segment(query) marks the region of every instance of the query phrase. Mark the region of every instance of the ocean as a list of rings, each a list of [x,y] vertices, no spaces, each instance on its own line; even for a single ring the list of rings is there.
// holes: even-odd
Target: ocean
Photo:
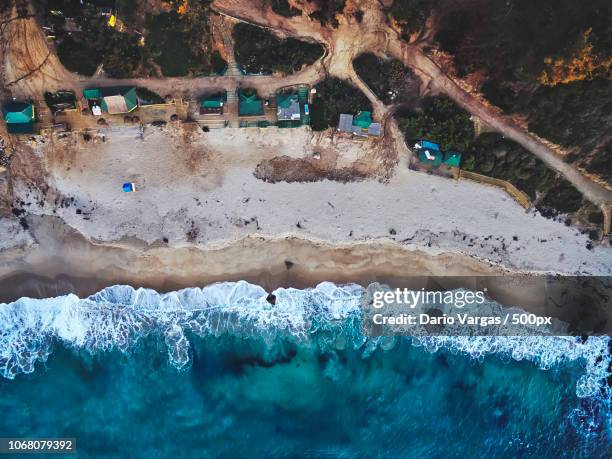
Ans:
[[[609,457],[612,429],[610,376],[612,362],[610,337],[432,337],[417,339],[402,337],[367,338],[361,334],[359,302],[363,287],[323,283],[312,289],[275,289],[276,304],[271,306],[265,289],[242,281],[161,294],[153,290],[116,285],[84,299],[72,295],[43,299],[24,299],[0,305],[0,437],[76,437],[78,457],[121,458],[243,457],[374,458],[455,457]]]

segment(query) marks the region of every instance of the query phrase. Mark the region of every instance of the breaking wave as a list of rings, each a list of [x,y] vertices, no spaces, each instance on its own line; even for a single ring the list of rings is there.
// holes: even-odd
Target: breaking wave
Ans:
[[[109,287],[83,300],[72,294],[55,298],[41,299],[22,298],[14,302],[0,305],[0,373],[4,378],[13,379],[20,374],[34,372],[37,362],[45,362],[58,342],[69,348],[95,353],[118,349],[127,353],[144,337],[153,334],[160,336],[166,344],[170,364],[179,370],[187,370],[191,363],[189,334],[210,338],[228,335],[262,341],[271,348],[277,342],[289,341],[302,346],[318,348],[323,351],[350,348],[359,350],[365,359],[377,349],[390,350],[401,340],[410,340],[412,344],[429,352],[445,349],[481,360],[490,355],[496,355],[503,359],[528,360],[544,370],[558,368],[571,362],[579,363],[584,370],[576,385],[576,394],[582,401],[572,414],[572,424],[585,435],[603,430],[610,432],[612,393],[610,386],[612,360],[609,337],[534,337],[526,336],[436,337],[405,338],[401,337],[366,338],[360,331],[360,300],[366,289],[357,285],[339,286],[325,281],[312,289],[279,288],[273,292],[274,302],[262,287],[242,281],[215,284],[202,288],[192,288],[162,294],[152,290],[120,285]]]

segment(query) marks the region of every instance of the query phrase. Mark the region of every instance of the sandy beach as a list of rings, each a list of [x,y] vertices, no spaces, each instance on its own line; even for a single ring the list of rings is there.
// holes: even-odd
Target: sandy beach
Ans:
[[[401,157],[388,184],[378,179],[385,163],[380,143],[317,135],[304,129],[287,130],[225,129],[203,132],[150,128],[141,139],[136,129],[110,132],[103,143],[84,145],[65,140],[37,146],[34,154],[41,157],[53,193],[41,194],[39,188],[18,180],[15,187],[29,214],[56,216],[90,240],[110,244],[162,245],[177,248],[193,246],[201,250],[209,250],[227,246],[246,237],[297,238],[343,246],[367,242],[382,242],[435,255],[439,253],[458,253],[514,270],[576,274],[608,275],[612,270],[612,249],[598,245],[589,251],[587,236],[559,221],[544,218],[535,210],[527,212],[501,190],[467,181],[458,181],[410,171]],[[328,169],[356,168],[368,158],[370,178],[346,183],[327,180],[310,183],[269,183],[255,177],[254,171],[261,162],[283,156],[298,160],[318,161],[311,158],[316,151]],[[123,193],[120,186],[127,181],[135,182],[138,192]]]
[[[29,283],[26,274],[49,280],[57,290],[56,276],[81,280],[84,295],[109,284],[123,283],[166,290],[220,281],[246,279],[271,289],[280,286],[309,287],[323,280],[364,283],[423,275],[484,275],[505,272],[556,272],[570,274],[609,275],[612,269],[612,249],[600,245],[588,250],[587,237],[572,227],[524,210],[500,189],[409,171],[401,157],[389,182],[379,180],[388,160],[380,143],[313,133],[304,129],[287,130],[231,129],[202,132],[151,128],[141,137],[138,130],[121,130],[107,133],[104,142],[84,145],[71,137],[34,147],[32,160],[39,160],[51,190],[43,193],[34,180],[18,179],[14,185],[29,215],[27,232],[12,219],[1,220],[6,236],[0,258],[3,299],[32,294],[46,282]],[[310,183],[265,182],[253,174],[259,164],[280,157],[317,163],[317,168],[360,170],[369,177],[346,183],[326,179]],[[121,191],[122,182],[135,182],[138,192],[127,194]],[[365,162],[375,165],[362,169]]]

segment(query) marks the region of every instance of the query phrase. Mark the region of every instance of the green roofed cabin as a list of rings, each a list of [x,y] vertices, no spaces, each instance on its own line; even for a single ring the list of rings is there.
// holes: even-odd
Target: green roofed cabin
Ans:
[[[439,148],[438,144],[426,140],[422,140],[415,144],[415,149],[418,150],[418,157],[420,162],[424,164],[436,167],[440,166],[443,161],[443,155]]]
[[[224,92],[212,95],[205,96],[201,99],[199,113],[202,115],[222,115],[223,113],[225,103],[227,100],[227,93],[225,90]]]
[[[452,151],[447,151],[444,155],[444,164],[451,167],[460,167],[461,157],[461,153],[456,152]]]
[[[241,89],[238,91],[239,99],[239,116],[259,116],[264,114],[263,101],[257,97],[257,93],[254,91],[250,94],[246,91]]]
[[[340,114],[339,120],[338,131],[347,132],[363,137],[373,136],[380,137],[381,133],[381,123],[374,123],[372,119],[371,112],[367,111],[361,111],[355,116],[348,114]]]
[[[418,158],[421,163],[437,167],[443,164],[450,167],[459,167],[461,160],[461,153],[453,151],[447,151],[443,154],[440,150],[439,144],[426,140],[421,140],[415,144],[414,148],[418,151]]]
[[[371,112],[367,111],[361,111],[353,118],[353,122],[352,124],[361,128],[367,130],[372,123],[372,119]]]
[[[109,114],[125,114],[135,110],[138,106],[138,98],[134,87],[115,87],[113,88],[97,88],[84,90],[83,94],[88,103],[91,110],[94,115],[101,115],[102,110]]]
[[[2,110],[4,119],[7,125],[7,129],[10,134],[19,134],[34,133],[34,128],[35,110],[33,105],[29,103],[19,102],[12,102],[4,105]]]
[[[277,95],[277,117],[278,121],[299,121],[301,118],[301,113],[298,94],[296,93],[289,93],[285,94],[281,94]]]

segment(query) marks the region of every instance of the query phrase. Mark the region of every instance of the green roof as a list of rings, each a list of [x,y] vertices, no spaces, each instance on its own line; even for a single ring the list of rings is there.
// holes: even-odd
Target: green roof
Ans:
[[[32,104],[25,103],[21,102],[17,102],[13,103],[10,103],[3,106],[3,113],[4,119],[7,125],[14,124],[26,124],[31,123],[34,119],[34,108]]]
[[[307,103],[308,101],[308,95],[309,91],[308,87],[302,86],[301,85],[298,89],[298,93],[299,99],[301,103]]]
[[[256,93],[249,96],[245,95],[241,90],[239,93],[240,102],[239,105],[239,116],[255,116],[264,114],[263,104],[262,100],[258,99]]]
[[[222,107],[224,103],[227,99],[227,92],[225,91],[221,93],[205,96],[202,99],[200,105],[203,108],[218,108]]]
[[[421,162],[425,164],[431,165],[437,167],[442,163],[443,157],[442,153],[438,150],[426,149],[427,148],[419,150],[418,157]],[[428,152],[431,159],[428,158],[426,152]]]
[[[452,151],[447,151],[444,155],[444,164],[445,164],[452,167],[458,167],[460,166],[461,158],[461,153],[456,152]]]
[[[31,121],[26,123],[13,123],[7,124],[7,130],[9,134],[25,134],[34,133],[34,123],[35,122]]]
[[[277,95],[277,105],[282,108],[289,108],[292,104],[293,102],[298,103],[298,95],[294,93],[289,93],[287,94],[281,94]]]
[[[109,108],[104,98],[116,96],[122,96],[125,103],[125,109],[117,110],[113,111],[113,113],[127,113],[132,111],[138,107],[138,99],[135,87],[113,87],[111,88],[99,88],[87,89],[83,91],[84,97],[89,100],[95,99],[100,101],[100,106],[103,111],[108,112]]]
[[[353,125],[356,126],[366,129],[372,124],[372,121],[371,112],[367,111],[361,111],[354,117],[353,121]]]
[[[201,107],[206,108],[219,108],[223,106],[223,101],[221,100],[215,100],[212,99],[208,100],[202,100],[201,103]]]
[[[83,91],[83,95],[85,99],[89,100],[90,99],[97,99],[101,98],[101,93],[99,89],[87,89]]]

